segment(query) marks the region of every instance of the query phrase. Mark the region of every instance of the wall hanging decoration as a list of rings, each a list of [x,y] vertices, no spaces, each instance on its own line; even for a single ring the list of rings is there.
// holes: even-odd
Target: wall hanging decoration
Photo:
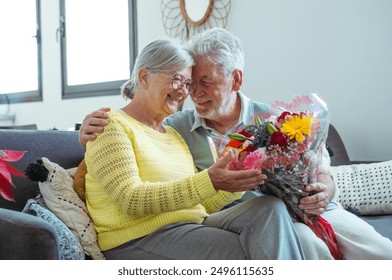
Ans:
[[[163,25],[168,36],[183,40],[187,40],[194,34],[199,32],[199,31],[215,27],[225,28],[227,23],[227,19],[231,6],[231,0],[172,0],[162,0],[161,5],[162,19]]]

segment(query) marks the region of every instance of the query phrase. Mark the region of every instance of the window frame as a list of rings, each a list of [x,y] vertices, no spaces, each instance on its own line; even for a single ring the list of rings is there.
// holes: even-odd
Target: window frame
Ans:
[[[0,94],[6,95],[10,103],[19,103],[26,102],[41,101],[43,100],[42,93],[42,53],[41,30],[41,5],[40,0],[36,0],[36,33],[34,36],[37,42],[37,72],[38,86],[37,90],[26,91],[16,92],[6,92]]]
[[[68,85],[67,68],[66,34],[65,25],[66,18],[65,13],[65,0],[60,0],[60,26],[57,32],[60,34],[61,50],[61,59],[62,81],[62,99],[66,99],[81,98],[101,96],[118,95],[120,94],[120,87],[128,80],[121,80],[98,83],[94,83],[79,85]],[[129,35],[129,44],[130,70],[131,73],[137,54],[137,48],[138,44],[137,39],[137,8],[136,6],[137,0],[128,0],[128,13]]]

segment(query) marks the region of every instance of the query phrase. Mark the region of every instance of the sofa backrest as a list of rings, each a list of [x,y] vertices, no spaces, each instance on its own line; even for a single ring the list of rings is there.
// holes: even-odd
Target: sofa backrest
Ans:
[[[334,126],[330,125],[329,127],[327,141],[327,147],[330,154],[331,161],[331,165],[333,166],[342,165],[347,165],[351,163],[347,151],[343,142],[338,132]]]
[[[79,141],[79,135],[77,131],[38,130],[6,130],[0,129],[0,149],[8,150],[27,151],[22,159],[16,162],[10,163],[20,171],[24,172],[27,166],[41,157],[45,157],[54,162],[67,169],[78,166],[82,160],[84,155],[84,151]],[[13,176],[12,179],[15,186],[14,193],[15,202],[7,201],[0,197],[0,207],[9,209],[22,210],[28,199],[35,197],[38,193],[38,183],[34,182],[27,178],[17,177]]]

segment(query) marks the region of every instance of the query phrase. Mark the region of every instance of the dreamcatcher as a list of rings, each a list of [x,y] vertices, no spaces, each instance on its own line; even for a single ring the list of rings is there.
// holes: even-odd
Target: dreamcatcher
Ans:
[[[187,0],[162,0],[161,5],[162,19],[163,25],[168,36],[185,40],[189,39],[194,34],[202,30],[218,27],[225,28],[227,23],[227,19],[231,6],[231,0],[208,0],[208,6],[205,11],[204,16],[199,19],[193,19],[189,16],[190,6],[187,7]],[[188,4],[190,4],[190,0],[188,0]]]

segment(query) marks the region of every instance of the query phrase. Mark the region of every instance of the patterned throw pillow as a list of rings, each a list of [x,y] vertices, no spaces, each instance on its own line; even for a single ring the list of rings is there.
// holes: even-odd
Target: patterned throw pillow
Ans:
[[[68,169],[65,169],[56,163],[52,162],[43,156],[42,161],[49,173],[47,182],[38,182],[39,189],[48,207],[79,239],[79,241],[83,248],[85,253],[95,260],[103,260],[105,258],[98,246],[98,242],[94,224],[87,211],[85,202],[81,201],[74,189],[74,180],[73,178],[77,169],[76,167]]]
[[[41,204],[39,204],[35,199],[31,199],[27,201],[27,202],[25,207],[22,212],[36,216],[43,219],[51,225],[56,231],[58,235],[60,242],[58,249],[60,253],[60,258],[63,260],[85,260],[85,255],[83,249],[77,238],[62,221],[58,219],[56,215],[55,215]]]
[[[60,219],[71,231],[78,239],[86,255],[88,255],[93,259],[103,260],[105,258],[99,248],[94,224],[87,211],[85,203],[80,199],[74,188],[74,178],[77,168],[65,169],[56,163],[52,162],[47,158],[43,157],[38,161],[29,166],[26,171],[30,178],[37,178],[33,174],[37,175],[43,169],[47,171],[46,180],[38,182],[39,188],[46,205],[48,209]]]
[[[351,212],[362,215],[373,215],[392,214],[392,160],[382,162],[366,164],[358,164],[335,166],[332,167],[334,180],[339,191],[339,201],[345,209]]]

